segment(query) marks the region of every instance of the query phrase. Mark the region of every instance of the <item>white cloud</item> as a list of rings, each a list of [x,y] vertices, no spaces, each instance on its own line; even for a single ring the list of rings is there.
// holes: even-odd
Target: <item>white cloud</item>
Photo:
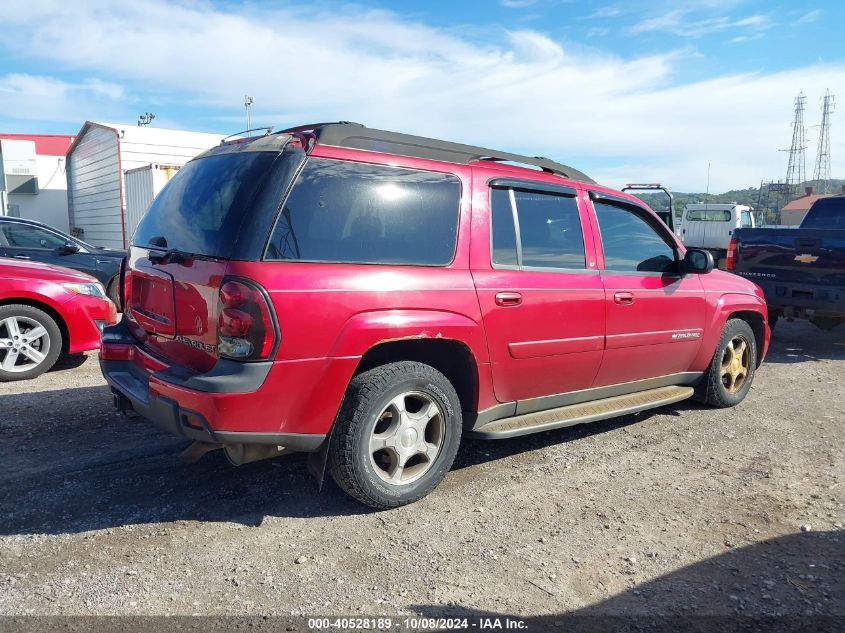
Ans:
[[[46,120],[81,123],[91,111],[91,103],[106,101],[114,103],[126,99],[123,87],[117,84],[96,79],[89,79],[74,83],[68,82],[52,77],[19,73],[12,73],[0,77],[0,112],[11,114],[16,118],[30,120]]]
[[[815,21],[821,16],[823,12],[819,9],[815,9],[805,13],[798,18],[794,23],[799,25],[803,24],[807,24]]]
[[[694,7],[688,6],[682,9],[676,9],[657,16],[646,18],[632,25],[628,30],[630,34],[640,34],[661,31],[669,32],[682,37],[698,38],[711,34],[731,29],[746,29],[765,30],[774,25],[770,17],[762,14],[757,14],[738,19],[734,19],[728,16],[699,17],[700,13],[695,11]]]
[[[499,0],[501,6],[508,8],[524,8],[536,4],[536,0]]]
[[[596,9],[583,19],[603,19],[617,17],[621,15],[624,11],[617,5],[608,5]]]
[[[42,77],[33,82],[0,82],[0,111],[7,122],[13,117],[81,123],[85,118],[118,118],[99,113],[106,104],[115,112],[133,98],[141,109],[154,102],[158,120],[196,130],[196,120],[167,106],[193,106],[240,129],[243,94],[255,96],[254,124],[290,125],[320,120],[356,120],[368,125],[559,158],[614,186],[635,180],[661,180],[681,190],[700,187],[707,161],[713,162],[711,191],[730,189],[777,177],[785,168],[784,156],[776,150],[789,143],[792,96],[802,90],[813,100],[827,88],[845,84],[845,65],[818,65],[787,72],[721,76],[708,81],[682,82],[677,71],[685,56],[676,52],[626,59],[592,50],[571,50],[536,30],[490,31],[483,38],[402,19],[394,13],[347,7],[329,13],[313,8],[267,9],[262,5],[242,5],[235,14],[202,0],[117,2],[95,13],[71,2],[33,0],[24,6],[12,2],[0,5],[6,47],[28,50],[58,70],[100,79],[72,85]],[[840,136],[831,139],[835,173],[845,173],[845,144]],[[133,123],[137,111],[126,116]]]

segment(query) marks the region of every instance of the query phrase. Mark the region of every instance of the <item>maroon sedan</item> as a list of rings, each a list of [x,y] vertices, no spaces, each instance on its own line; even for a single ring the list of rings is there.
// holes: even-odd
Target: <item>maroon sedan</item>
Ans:
[[[78,353],[99,348],[102,327],[116,322],[116,307],[106,296],[103,286],[93,277],[68,269],[37,263],[0,258],[0,381],[13,381],[33,378],[50,369],[61,355]]]

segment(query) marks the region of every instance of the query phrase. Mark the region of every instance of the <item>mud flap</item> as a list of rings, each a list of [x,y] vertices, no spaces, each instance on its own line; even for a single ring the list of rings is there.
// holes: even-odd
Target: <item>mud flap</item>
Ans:
[[[318,451],[309,453],[307,464],[307,471],[316,478],[319,493],[323,486],[328,455],[330,445],[334,429],[334,424]]]

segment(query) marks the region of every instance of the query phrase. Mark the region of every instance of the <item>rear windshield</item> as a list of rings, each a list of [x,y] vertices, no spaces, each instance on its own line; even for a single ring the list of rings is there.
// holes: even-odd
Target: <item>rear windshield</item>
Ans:
[[[444,266],[451,262],[455,252],[460,196],[460,180],[451,174],[320,158],[309,158],[284,205],[266,252],[266,259],[273,260],[422,265]]]
[[[707,221],[726,222],[731,220],[731,210],[691,209],[687,211],[687,221]]]
[[[842,197],[838,196],[830,198],[817,200],[808,212],[800,228],[827,229],[845,229],[845,196]]]
[[[138,226],[133,239],[133,245],[147,248],[155,238],[164,238],[167,248],[191,253],[225,258],[229,257],[237,235],[251,204],[267,175],[274,160],[279,154],[275,152],[242,152],[216,155],[194,160],[182,167],[156,198]]]

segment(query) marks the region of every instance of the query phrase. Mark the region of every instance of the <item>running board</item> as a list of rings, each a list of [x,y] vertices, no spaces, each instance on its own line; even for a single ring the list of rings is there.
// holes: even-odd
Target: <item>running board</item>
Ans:
[[[688,386],[668,386],[635,393],[607,398],[493,421],[465,433],[470,436],[485,439],[502,439],[612,418],[674,403],[692,396],[695,390]]]

